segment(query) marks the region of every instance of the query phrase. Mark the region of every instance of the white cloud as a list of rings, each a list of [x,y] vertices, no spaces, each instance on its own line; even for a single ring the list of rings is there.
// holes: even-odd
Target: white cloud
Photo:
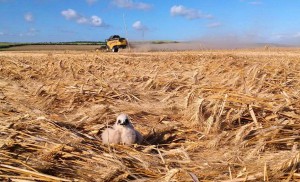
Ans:
[[[97,2],[97,0],[86,0],[86,2],[90,5],[91,5]]]
[[[272,40],[279,40],[285,38],[287,38],[287,35],[283,34],[281,34],[273,33],[271,37],[269,38]]]
[[[74,21],[79,24],[83,24],[90,25],[98,27],[102,26],[106,26],[105,25],[101,18],[95,15],[94,15],[90,17],[86,17],[77,13],[75,10],[72,9],[62,10],[61,15],[64,16],[67,20],[71,20]]]
[[[239,1],[247,3],[251,5],[256,5],[254,6],[259,5],[263,4],[264,3],[260,0],[250,0],[252,1],[246,0],[241,0]]]
[[[39,31],[34,28],[29,28],[31,29],[27,30],[27,32],[19,33],[20,38],[21,37],[28,36],[36,36],[36,35],[38,32]]]
[[[26,33],[27,36],[35,36],[36,35],[38,31],[34,28],[30,28]]]
[[[80,24],[86,24],[90,21],[86,18],[84,17],[78,17],[76,20],[77,23]]]
[[[278,40],[282,39],[282,40],[286,39],[287,41],[287,39],[296,38],[300,38],[300,32],[296,32],[298,33],[284,33],[272,34],[272,39],[278,39]]]
[[[61,13],[66,19],[71,20],[69,19],[74,19],[78,17],[78,15],[76,11],[72,9],[68,9],[61,12]]]
[[[300,32],[295,32],[297,33],[273,33],[270,38],[270,40],[277,41],[283,41],[290,42],[299,41],[300,36]]]
[[[103,24],[102,19],[99,17],[94,15],[94,16],[91,17],[91,24],[94,26],[102,26]]]
[[[140,2],[135,2],[132,0],[114,0],[112,1],[114,5],[120,8],[133,9],[144,10],[148,10],[152,8],[152,5],[146,3]]]
[[[298,32],[296,33],[291,37],[297,38],[300,38],[300,32]]]
[[[222,24],[220,22],[214,22],[212,23],[208,24],[205,26],[209,28],[213,28],[220,27]]]
[[[263,3],[260,1],[252,1],[250,2],[249,3],[249,4],[254,5],[261,5]]]
[[[149,29],[144,25],[143,25],[141,21],[137,21],[135,22],[134,22],[132,26],[135,30],[140,31],[145,31]]]
[[[206,14],[198,10],[190,8],[187,8],[181,5],[175,5],[171,7],[170,12],[172,16],[182,16],[188,19],[192,19],[207,18],[212,18],[212,15],[208,14]]]
[[[68,29],[60,28],[59,27],[59,31],[66,34],[73,34],[78,33],[76,31]]]
[[[28,22],[33,22],[34,21],[34,17],[33,17],[32,13],[29,12],[25,14],[24,17],[25,21]]]

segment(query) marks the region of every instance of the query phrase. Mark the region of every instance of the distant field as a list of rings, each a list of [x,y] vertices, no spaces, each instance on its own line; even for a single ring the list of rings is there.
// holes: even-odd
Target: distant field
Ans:
[[[75,50],[82,51],[87,50],[85,51],[91,50],[91,51],[95,50],[95,49],[100,47],[100,45],[23,45],[25,46],[8,47],[10,48],[0,49],[0,51],[36,51],[42,50],[40,51],[51,50]]]
[[[0,42],[0,50],[5,49],[16,46],[20,46],[20,45],[12,43],[10,43]]]
[[[300,49],[279,49],[219,50],[156,52],[137,52],[101,53],[94,51],[64,51],[69,50],[92,50],[94,46],[27,46],[13,48],[26,51],[0,51],[0,181],[21,181],[25,180],[38,181],[176,181],[236,182],[249,181],[300,181],[299,163],[300,159],[299,147],[300,137]],[[131,146],[117,145],[108,147],[102,144],[100,134],[108,125],[112,125],[119,113],[128,113],[134,125],[143,135],[146,141],[141,145]]]
[[[105,42],[89,41],[77,41],[73,42],[47,42],[27,43],[16,43],[4,42],[0,42],[0,51],[25,51],[44,50],[87,50],[94,49],[106,44]]]
[[[175,51],[184,51],[199,50],[222,49],[235,49],[239,48],[248,49],[270,49],[275,50],[282,49],[280,50],[296,49],[291,47],[281,47],[274,45],[269,46],[264,44],[237,44],[233,45],[221,44],[203,43],[199,42],[187,42],[165,41],[154,41],[150,42],[144,41],[146,42],[130,42],[129,47],[125,50],[119,50],[122,52],[126,52],[130,51],[139,52]],[[73,51],[71,50],[78,51],[93,51],[97,48],[99,48],[106,43],[103,42],[80,42],[58,43],[51,43],[43,45],[43,44],[38,45],[22,44],[0,43],[0,51],[38,51],[63,50],[68,51],[66,50]]]

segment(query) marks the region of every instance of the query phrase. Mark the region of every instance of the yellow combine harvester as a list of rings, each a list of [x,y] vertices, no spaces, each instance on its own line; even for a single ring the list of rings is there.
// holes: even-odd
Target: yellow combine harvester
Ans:
[[[106,39],[106,49],[113,52],[118,52],[120,48],[125,49],[128,45],[128,43],[126,39],[124,38],[122,38],[118,35],[113,35],[108,38],[110,39]]]

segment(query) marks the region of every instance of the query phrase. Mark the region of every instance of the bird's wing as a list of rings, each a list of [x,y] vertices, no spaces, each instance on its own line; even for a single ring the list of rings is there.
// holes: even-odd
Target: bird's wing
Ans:
[[[137,144],[141,144],[143,141],[143,137],[141,133],[136,130],[135,129],[136,137],[136,142]]]
[[[131,144],[137,143],[136,142],[136,134],[134,129],[130,128],[123,128],[121,134],[121,143],[130,145]]]
[[[106,128],[102,134],[102,142],[105,144],[116,144],[120,143],[120,135],[119,131],[116,130],[111,128],[107,128],[107,130]]]

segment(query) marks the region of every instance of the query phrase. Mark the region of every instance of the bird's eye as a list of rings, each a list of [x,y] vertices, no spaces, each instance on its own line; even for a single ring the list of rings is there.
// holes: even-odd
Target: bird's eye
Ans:
[[[125,119],[125,123],[128,124],[129,122],[129,120],[127,119]]]
[[[122,123],[121,122],[121,120],[118,120],[118,124]]]

